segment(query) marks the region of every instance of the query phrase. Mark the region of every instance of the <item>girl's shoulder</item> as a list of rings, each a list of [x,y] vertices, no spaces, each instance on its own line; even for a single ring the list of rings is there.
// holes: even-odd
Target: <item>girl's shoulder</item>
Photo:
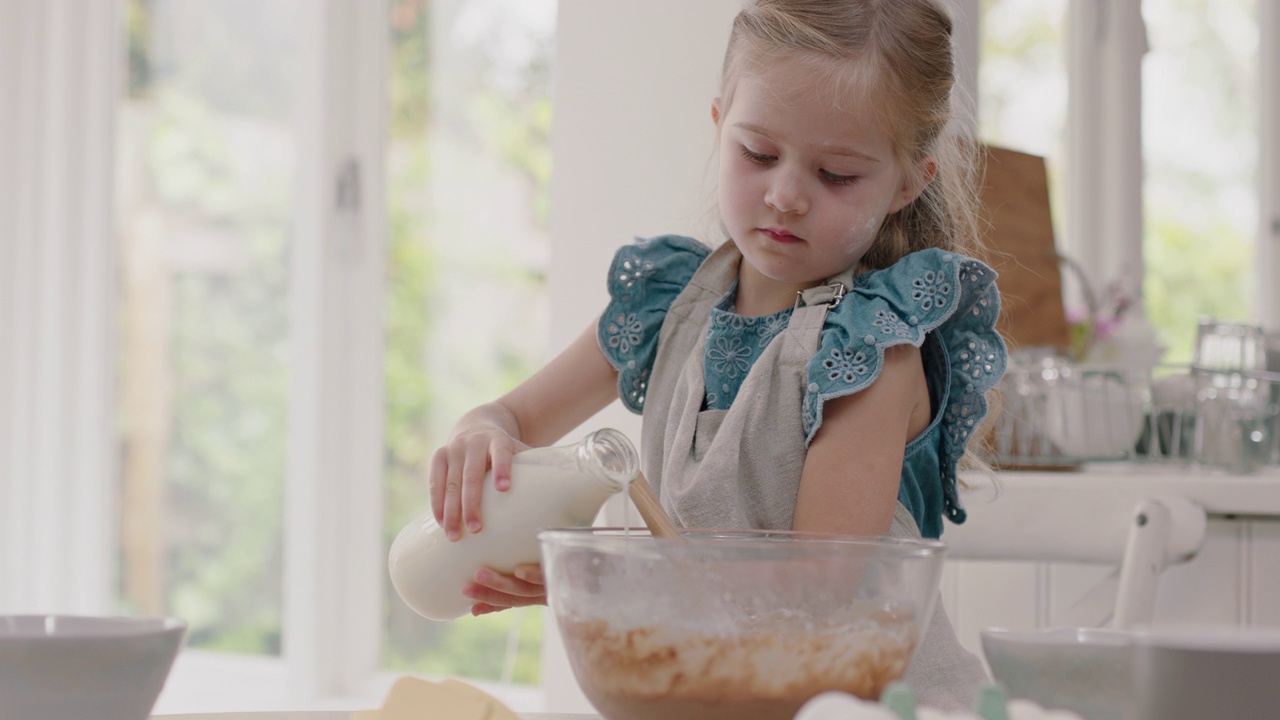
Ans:
[[[679,235],[663,235],[645,239],[638,239],[617,249],[609,269],[607,286],[612,299],[629,303],[666,299],[667,305],[685,287],[703,261],[710,255],[712,249],[695,239]]]
[[[619,374],[619,396],[628,409],[638,413],[643,410],[648,375],[655,359],[659,332],[672,303],[688,284],[700,265],[711,253],[711,249],[695,239],[678,235],[665,235],[646,239],[639,239],[618,249],[609,268],[607,284],[610,299],[597,328],[597,337],[602,353]]]
[[[965,391],[951,396],[979,397],[1002,376],[1006,362],[1006,348],[995,327],[1000,305],[995,272],[979,260],[953,252],[931,249],[910,254],[888,268],[864,272],[856,276],[844,299],[828,312],[818,352],[810,363],[805,419],[810,439],[820,425],[823,401],[862,390],[878,377],[887,347],[907,343],[920,348],[929,334],[937,335],[938,345],[948,360],[949,377],[943,379],[951,387],[960,381]]]
[[[982,295],[995,286],[996,272],[977,259],[964,255],[937,249],[926,249],[909,254],[890,267],[864,272],[855,277],[852,291],[866,299],[882,299],[895,308],[915,316],[922,325],[940,324],[959,311],[968,310],[976,303],[981,307]],[[855,316],[856,311],[851,308],[844,312]]]
[[[931,385],[942,388],[933,424],[940,432],[937,449],[944,515],[958,524],[966,518],[956,490],[958,463],[976,429],[988,412],[986,394],[1003,376],[1007,363],[1007,349],[995,326],[1001,308],[995,272],[981,261],[964,255],[938,250],[923,250],[907,256],[888,268],[859,274],[841,302],[827,314],[818,352],[809,364],[803,414],[807,440],[811,440],[821,424],[824,401],[857,392],[871,385],[881,372],[886,348],[902,344],[924,347],[926,338],[933,337],[929,351],[934,356],[925,364]]]

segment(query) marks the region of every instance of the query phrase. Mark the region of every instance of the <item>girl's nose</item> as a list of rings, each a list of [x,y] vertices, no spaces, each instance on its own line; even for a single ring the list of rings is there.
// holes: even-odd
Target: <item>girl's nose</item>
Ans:
[[[802,214],[806,212],[809,204],[807,196],[804,190],[802,179],[798,177],[796,173],[783,168],[776,168],[764,198],[765,204],[779,213],[794,214]]]

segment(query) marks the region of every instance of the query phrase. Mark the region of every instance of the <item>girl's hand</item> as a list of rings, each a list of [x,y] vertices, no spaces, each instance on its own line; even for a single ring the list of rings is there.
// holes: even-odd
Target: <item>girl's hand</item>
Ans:
[[[481,504],[484,476],[492,468],[495,489],[503,493],[511,488],[511,459],[514,454],[529,447],[496,427],[485,426],[476,429],[459,432],[444,446],[437,450],[432,459],[429,477],[430,496],[434,515],[449,540],[456,541],[461,537],[461,529],[464,523],[468,533],[474,534],[482,531]]]
[[[546,592],[543,575],[540,564],[524,564],[516,567],[512,575],[504,574],[490,568],[482,568],[476,572],[473,581],[464,586],[463,595],[476,601],[471,607],[471,615],[477,616],[506,609],[546,603]]]

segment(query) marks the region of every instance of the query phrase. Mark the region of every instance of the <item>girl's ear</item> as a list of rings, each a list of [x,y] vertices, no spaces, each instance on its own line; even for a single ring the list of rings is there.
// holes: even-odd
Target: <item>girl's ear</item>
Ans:
[[[717,97],[712,100],[711,107],[711,117],[714,123],[718,128],[721,118],[720,107],[721,97]]]
[[[937,164],[935,159],[930,156],[923,159],[913,167],[914,172],[908,172],[904,176],[902,185],[896,194],[890,209],[890,213],[896,212],[915,200],[935,178],[937,173]]]

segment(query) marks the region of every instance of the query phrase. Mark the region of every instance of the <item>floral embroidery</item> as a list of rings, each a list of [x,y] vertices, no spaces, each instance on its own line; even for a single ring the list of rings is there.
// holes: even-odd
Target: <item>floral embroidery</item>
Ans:
[[[772,315],[760,317],[739,315],[732,310],[736,287],[711,308],[704,355],[704,378],[706,385],[706,409],[725,410],[731,407],[749,371],[772,340],[788,327],[791,308]]]
[[[629,290],[635,287],[637,283],[654,274],[655,270],[654,262],[647,260],[642,260],[638,258],[626,257],[619,264],[619,271],[617,277],[618,284],[620,288]]]
[[[964,376],[975,380],[994,375],[998,372],[1004,374],[1003,351],[998,353],[988,342],[974,337],[968,341],[958,354],[959,364],[959,372]]]
[[[647,367],[627,378],[629,381],[626,385],[626,396],[636,408],[642,409],[645,401],[650,368]]]
[[[918,301],[922,310],[929,311],[935,306],[942,307],[946,301],[945,297],[952,293],[952,285],[943,274],[930,270],[924,273],[923,277],[919,277],[912,280],[913,290],[911,294],[912,299]]]
[[[629,354],[640,344],[643,325],[634,313],[628,314],[619,313],[605,328],[609,346],[616,349],[623,355]]]
[[[758,345],[762,348],[767,345],[775,337],[785,330],[790,320],[790,312],[784,312],[762,318],[757,327],[758,339]]]
[[[712,347],[707,349],[707,356],[716,372],[726,375],[731,379],[735,379],[747,373],[751,366],[752,352],[739,337],[721,336],[715,339]]]
[[[869,371],[866,352],[847,349],[833,349],[827,358],[823,360],[822,365],[828,372],[828,380],[843,380],[843,382],[852,384],[858,379],[866,375]]]
[[[876,311],[875,316],[876,318],[872,324],[880,329],[883,334],[890,335],[906,339],[912,339],[914,335],[913,329],[910,325],[894,314],[881,309]]]

